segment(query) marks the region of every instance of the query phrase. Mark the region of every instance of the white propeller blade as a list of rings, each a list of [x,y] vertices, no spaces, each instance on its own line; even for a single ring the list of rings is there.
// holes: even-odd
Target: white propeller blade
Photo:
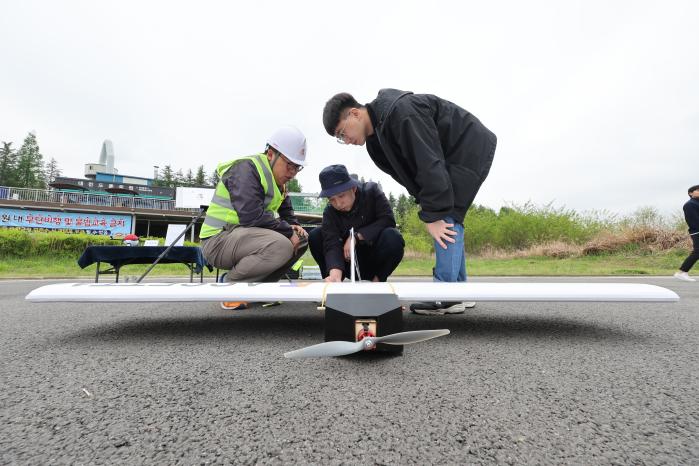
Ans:
[[[426,330],[402,332],[375,338],[375,343],[383,343],[395,345],[402,345],[416,343],[424,341],[446,335],[451,332],[447,329],[440,329],[438,330]]]
[[[297,350],[285,353],[284,356],[287,358],[303,358],[340,356],[355,353],[363,349],[364,340],[357,342],[337,341],[327,342],[307,347]]]
[[[402,345],[416,343],[446,335],[451,332],[447,329],[441,329],[439,330],[427,330],[413,331],[397,333],[380,337],[368,337],[358,342],[335,341],[322,343],[286,353],[283,355],[287,358],[299,358],[330,357],[348,355],[364,350],[373,349],[377,343],[383,343],[397,345]]]

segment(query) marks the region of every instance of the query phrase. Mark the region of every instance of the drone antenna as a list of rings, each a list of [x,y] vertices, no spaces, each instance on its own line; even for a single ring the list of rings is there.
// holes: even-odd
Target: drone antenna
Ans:
[[[355,281],[355,259],[356,261],[355,252],[355,244],[354,229],[353,226],[350,230],[350,256],[351,282],[354,283]]]
[[[357,280],[362,281],[361,275],[359,270],[359,266],[358,259],[356,253],[356,242],[355,237],[354,228],[350,228],[350,258],[351,278],[351,282],[355,283],[355,275]]]

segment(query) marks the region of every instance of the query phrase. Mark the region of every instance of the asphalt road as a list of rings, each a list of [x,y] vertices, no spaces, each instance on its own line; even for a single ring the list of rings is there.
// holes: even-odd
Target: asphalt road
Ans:
[[[477,279],[481,281],[626,281],[657,284],[674,290],[682,297],[678,304],[482,303],[464,315],[440,317],[406,316],[406,330],[448,328],[451,335],[405,348],[402,356],[361,355],[357,357],[299,361],[283,359],[283,352],[323,341],[322,315],[310,304],[293,304],[242,311],[223,311],[212,303],[182,304],[34,304],[23,301],[27,292],[50,281],[0,281],[0,464],[276,463],[357,464],[468,463],[699,464],[699,283],[682,283],[669,278],[638,277],[609,279]]]

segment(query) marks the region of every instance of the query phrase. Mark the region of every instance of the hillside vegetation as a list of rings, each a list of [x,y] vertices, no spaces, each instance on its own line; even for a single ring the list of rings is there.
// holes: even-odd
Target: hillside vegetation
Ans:
[[[486,207],[476,206],[469,210],[465,222],[465,238],[466,250],[469,255],[486,258],[548,257],[559,258],[568,258],[618,253],[623,253],[644,255],[676,249],[683,250],[691,249],[691,243],[683,220],[679,215],[669,219],[662,216],[653,208],[641,208],[632,215],[620,218],[607,212],[597,212],[582,214],[563,208],[555,208],[550,205],[538,206],[529,203],[519,206],[515,205],[504,207],[498,212]],[[412,257],[426,257],[434,253],[433,243],[417,215],[417,205],[409,209],[399,220],[406,241],[408,255]]]
[[[465,224],[465,240],[468,257],[468,274],[473,275],[669,275],[676,269],[692,247],[683,219],[678,215],[668,220],[651,208],[643,208],[628,217],[620,217],[604,212],[582,214],[566,209],[526,204],[521,206],[512,205],[496,211],[477,205],[469,211]],[[93,235],[27,231],[2,228],[0,232],[0,277],[56,277],[89,276],[94,274],[94,265],[81,270],[75,262],[88,245],[120,245],[121,241]],[[397,219],[406,241],[406,254],[395,275],[416,275],[429,276],[434,265],[433,244],[417,214],[417,206],[408,206]],[[187,268],[176,264],[163,264],[153,270],[153,275],[189,275]],[[130,265],[124,273],[139,274],[146,269],[147,265]],[[304,258],[304,265],[314,265],[312,258],[308,252]],[[185,245],[198,245],[186,241]]]

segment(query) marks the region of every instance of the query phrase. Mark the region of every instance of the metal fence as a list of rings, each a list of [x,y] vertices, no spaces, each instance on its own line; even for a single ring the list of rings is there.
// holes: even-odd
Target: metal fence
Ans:
[[[122,207],[136,209],[147,209],[188,212],[196,213],[199,209],[181,208],[175,206],[175,200],[166,200],[132,196],[123,196],[74,192],[8,187],[0,186],[0,199],[9,199],[19,201],[28,201],[42,203],[58,204],[66,207],[83,205],[111,207]],[[319,199],[316,194],[300,193],[289,193],[295,212],[300,213],[321,215],[325,205],[325,199]]]
[[[317,194],[307,193],[287,193],[291,200],[292,206],[295,212],[298,213],[316,215],[322,215],[324,209],[327,204],[327,198],[319,198]]]

